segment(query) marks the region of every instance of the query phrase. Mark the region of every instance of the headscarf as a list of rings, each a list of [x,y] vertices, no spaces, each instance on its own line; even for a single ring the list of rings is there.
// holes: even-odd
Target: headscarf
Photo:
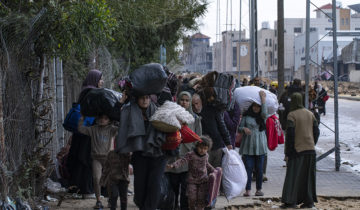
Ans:
[[[243,116],[249,116],[255,118],[256,122],[259,126],[259,131],[264,131],[266,128],[265,122],[261,115],[261,111],[258,113],[253,112],[253,105],[256,103],[253,103],[244,114]]]
[[[304,108],[303,103],[302,95],[300,93],[296,92],[297,93],[293,93],[291,96],[290,108],[290,112],[293,111],[297,110],[298,109]]]
[[[177,99],[177,103],[180,104],[181,97],[184,95],[187,95],[189,98],[189,104],[190,102],[189,108],[186,109],[188,112],[194,116],[195,114],[192,109],[192,97],[190,93],[186,91],[181,91],[183,92],[180,92]]]
[[[98,84],[102,76],[102,74],[99,70],[95,69],[91,70],[90,70],[87,75],[85,80],[84,81],[82,85],[82,90],[89,88],[98,88]]]

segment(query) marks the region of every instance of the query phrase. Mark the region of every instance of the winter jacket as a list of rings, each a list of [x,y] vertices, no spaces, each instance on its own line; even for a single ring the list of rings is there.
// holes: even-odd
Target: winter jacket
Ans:
[[[225,123],[224,118],[224,111],[222,111],[210,105],[205,105],[200,113],[202,126],[203,135],[207,135],[212,139],[213,143],[212,150],[216,150],[225,146],[231,145],[231,138],[228,130]]]
[[[232,146],[235,147],[235,139],[238,126],[240,122],[240,113],[241,115],[240,109],[237,103],[235,103],[233,109],[229,111],[224,112],[224,119],[225,123],[230,135],[231,141]]]

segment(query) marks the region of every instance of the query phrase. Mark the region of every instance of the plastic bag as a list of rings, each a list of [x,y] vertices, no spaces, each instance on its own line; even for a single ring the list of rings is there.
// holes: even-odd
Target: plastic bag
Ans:
[[[261,100],[259,94],[261,90],[265,92],[266,94],[266,104],[267,108],[268,116],[275,114],[278,109],[279,105],[278,103],[277,96],[269,91],[256,86],[246,86],[244,87],[236,88],[234,92],[235,99],[238,104],[240,107],[241,113],[244,113],[251,105],[254,102],[258,104],[261,104]]]
[[[66,189],[62,187],[61,188],[61,184],[57,182],[52,181],[50,178],[47,178],[44,184],[44,186],[48,192],[55,193],[66,192]]]
[[[89,91],[81,102],[81,111],[82,115],[87,116],[93,116],[95,117],[100,115],[103,114],[107,115],[110,119],[114,120],[119,121],[120,115],[120,102],[119,102],[122,97],[122,94],[118,92],[108,89],[104,88],[100,88],[98,89],[92,89]]]
[[[175,194],[171,186],[169,179],[166,175],[166,174],[161,175],[163,176],[160,183],[160,200],[158,205],[158,209],[174,209],[175,198]]]
[[[245,190],[245,188],[247,181],[247,173],[244,165],[239,154],[234,150],[229,150],[225,147],[223,150],[225,154],[224,154],[222,162],[223,175],[222,180],[223,189],[226,197],[229,200],[235,197],[240,195],[243,190]]]
[[[130,75],[130,79],[132,87],[131,91],[133,95],[141,96],[142,95],[148,95],[161,93],[166,84],[167,80],[167,76],[164,70],[162,65],[157,63],[149,63],[151,64],[146,64],[133,71]]]
[[[3,210],[16,210],[16,205],[12,199],[8,197],[7,198],[6,196],[5,201],[0,201],[0,209]]]

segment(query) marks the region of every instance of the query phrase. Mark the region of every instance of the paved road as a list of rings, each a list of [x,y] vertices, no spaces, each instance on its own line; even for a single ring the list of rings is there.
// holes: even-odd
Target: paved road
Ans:
[[[355,101],[340,99],[339,102],[339,135],[341,154],[341,162],[347,164],[341,166],[347,167],[360,172],[360,144],[359,140],[360,132],[360,122],[359,124],[360,116],[360,101]],[[320,126],[321,133],[319,141],[317,147],[320,151],[327,151],[334,147],[335,138],[334,133],[327,128],[323,125]],[[326,105],[327,112],[326,116],[321,116],[321,121],[330,128],[334,130],[334,100],[330,98]],[[334,157],[333,153],[330,157]]]

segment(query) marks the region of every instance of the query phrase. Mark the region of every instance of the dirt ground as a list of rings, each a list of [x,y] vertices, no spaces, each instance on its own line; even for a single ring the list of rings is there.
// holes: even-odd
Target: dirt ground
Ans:
[[[337,197],[320,197],[319,195],[318,199],[318,203],[315,203],[316,209],[329,210],[356,210],[360,209],[360,197],[349,198]],[[265,198],[256,201],[255,200],[253,204],[245,205],[231,206],[224,208],[227,210],[250,209],[264,210],[271,209],[280,209],[281,201],[280,203],[280,198]]]
[[[319,202],[315,204],[317,209],[330,210],[356,210],[360,209],[360,197],[347,198],[341,197],[322,197],[318,197]],[[223,208],[227,210],[250,209],[262,210],[273,209],[280,209],[281,202],[279,198],[265,198],[261,199],[254,199],[253,204],[241,205],[235,205]],[[61,207],[57,207],[57,202],[50,202],[44,205],[48,206],[50,209],[61,210],[67,210],[71,209],[78,210],[92,209],[95,203],[95,199],[67,199],[62,202]],[[132,196],[128,196],[129,202],[128,209],[131,210],[138,208],[131,202],[133,198]],[[107,203],[106,199],[102,199],[102,202],[106,210]]]

